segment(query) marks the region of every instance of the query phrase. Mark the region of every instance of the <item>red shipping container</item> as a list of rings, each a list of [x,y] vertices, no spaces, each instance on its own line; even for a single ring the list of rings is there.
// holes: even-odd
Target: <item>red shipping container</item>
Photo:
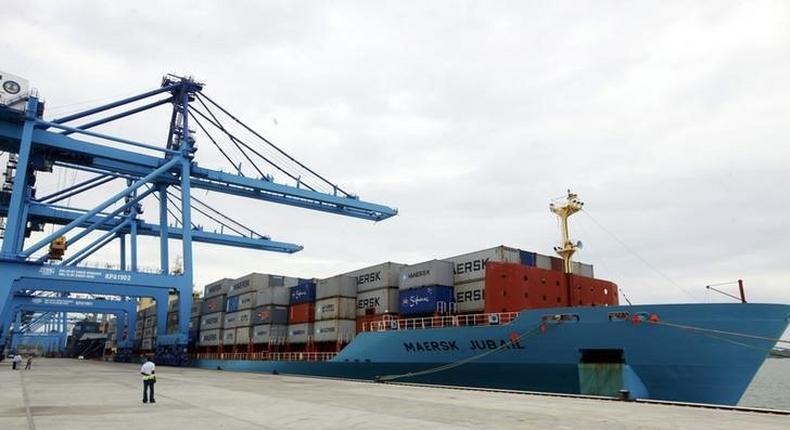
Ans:
[[[615,306],[619,304],[619,298],[616,284],[605,280],[595,279],[574,275],[568,275],[570,289],[571,301],[571,306]]]
[[[315,303],[302,303],[300,304],[294,304],[289,307],[289,313],[288,324],[294,324],[309,323],[314,321],[315,317]]]
[[[569,305],[566,277],[564,273],[513,263],[503,263],[489,262],[486,266],[486,275],[485,284],[486,296],[485,313],[510,312],[517,312],[527,309],[562,307]]]

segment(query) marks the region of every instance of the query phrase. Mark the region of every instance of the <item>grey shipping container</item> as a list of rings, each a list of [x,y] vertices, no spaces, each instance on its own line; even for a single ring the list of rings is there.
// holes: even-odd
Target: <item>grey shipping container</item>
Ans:
[[[135,324],[135,328],[138,329],[142,330],[144,327],[144,323],[145,323],[144,319],[137,319]]]
[[[155,315],[153,315],[145,318],[144,327],[152,327],[156,325],[156,323],[157,319]]]
[[[222,334],[222,330],[218,329],[214,329],[210,330],[204,330],[199,333],[198,346],[219,346],[220,338]]]
[[[146,327],[148,328],[144,328],[142,334],[143,338],[150,338],[154,336],[155,335],[154,331],[154,327]]]
[[[352,277],[344,275],[338,275],[333,277],[319,280],[316,285],[316,300],[333,297],[356,297],[357,293],[356,284],[356,279]]]
[[[235,344],[235,337],[236,331],[235,327],[230,329],[226,328],[222,330],[222,344],[225,345],[231,345]]]
[[[248,326],[243,327],[236,328],[235,339],[235,343],[238,345],[245,345],[251,342],[252,338],[252,327]]]
[[[290,290],[283,286],[264,288],[256,292],[255,302],[255,306],[270,305],[275,305],[286,306],[289,304]]]
[[[200,328],[200,317],[194,317],[189,319],[189,331],[198,331]]]
[[[447,258],[443,259],[453,264],[454,283],[460,283],[481,280],[485,278],[485,267],[487,262],[500,262],[521,263],[520,254],[518,249],[504,246],[500,246]]]
[[[148,351],[149,350],[153,350],[154,345],[154,341],[153,338],[144,338],[142,341],[141,345],[141,349],[144,350]]]
[[[224,312],[214,312],[216,313],[207,314],[200,317],[200,331],[218,329],[222,329],[224,322]]]
[[[388,262],[360,269],[344,274],[356,278],[357,290],[358,294],[363,292],[380,289],[388,287],[397,287],[401,268],[403,264]]]
[[[144,315],[147,317],[151,316],[155,316],[157,312],[157,307],[155,304],[149,307],[144,310]]]
[[[535,259],[536,264],[535,265],[536,267],[547,270],[552,270],[552,266],[551,257],[549,256],[544,255],[540,254],[536,254]]]
[[[267,324],[263,325],[257,325],[253,327],[253,343],[263,343],[284,344],[287,338],[288,326],[286,325]]]
[[[192,302],[191,307],[191,315],[192,317],[199,316],[202,312],[202,304],[203,300],[198,298],[194,298]]]
[[[356,315],[360,316],[378,314],[397,313],[399,309],[399,289],[397,288],[386,288],[363,292],[359,293],[356,300]]]
[[[179,302],[179,298],[177,297],[175,298],[174,299],[172,295],[168,303],[168,312],[178,311]]]
[[[212,297],[223,295],[227,295],[234,280],[229,278],[223,278],[223,279],[213,282],[209,284],[204,287],[204,291],[203,298],[206,299]]]
[[[579,262],[572,262],[573,268],[573,274],[581,276],[590,278],[594,278],[594,273],[592,265]]]
[[[227,296],[223,295],[218,295],[220,296],[216,296],[204,299],[202,303],[202,315],[218,312],[225,311],[226,308]]]
[[[223,328],[228,329],[251,325],[252,321],[253,309],[246,309],[248,310],[234,312],[225,314],[224,323]]]
[[[453,264],[446,261],[436,260],[432,260],[421,263],[402,267],[400,271],[399,288],[402,290],[435,285],[453,287]]]
[[[259,291],[265,288],[278,287],[284,287],[285,281],[285,277],[283,276],[258,273],[251,273],[235,280],[230,289],[229,296],[233,296],[255,291]]]
[[[252,319],[252,325],[277,324],[287,324],[288,318],[288,307],[282,306],[266,305],[268,306],[259,306],[253,310]]]
[[[293,324],[288,326],[287,339],[288,343],[307,343],[309,339],[313,338],[313,323],[303,323],[301,324]]]
[[[485,303],[485,280],[479,280],[481,281],[465,282],[467,283],[456,284],[454,288],[455,302],[455,307],[457,313],[483,312]]]
[[[331,297],[325,299],[317,300],[315,306],[315,320],[321,320],[346,319],[356,319],[356,299],[347,297]]]
[[[257,302],[256,298],[257,292],[250,292],[239,295],[238,310],[242,310],[249,309],[253,308],[257,306]]]
[[[348,342],[352,340],[356,331],[356,324],[355,320],[335,319],[334,320],[316,321],[314,325],[314,338],[315,342],[322,342],[335,341]]]

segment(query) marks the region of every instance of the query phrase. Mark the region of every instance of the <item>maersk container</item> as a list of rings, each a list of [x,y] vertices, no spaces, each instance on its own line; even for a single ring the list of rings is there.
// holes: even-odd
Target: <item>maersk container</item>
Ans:
[[[313,282],[304,282],[306,283],[301,283],[296,286],[289,289],[290,295],[289,304],[299,304],[313,302],[315,301],[316,293],[316,284]]]
[[[454,283],[460,283],[481,280],[485,278],[485,267],[487,262],[498,262],[521,263],[521,255],[519,249],[503,246],[495,247],[443,259],[453,264],[453,276]]]
[[[316,321],[314,325],[314,342],[334,342],[338,341],[345,342],[350,342],[353,338],[356,332],[356,324],[355,320],[337,319],[331,319],[333,320]]]
[[[330,278],[318,280],[316,284],[316,300],[319,300],[332,297],[356,297],[357,293],[356,283],[356,279],[352,277],[344,275],[338,275]]]
[[[235,343],[238,345],[245,345],[249,344],[252,339],[252,326],[246,326],[244,327],[240,327],[236,329],[235,336]]]
[[[236,329],[234,328],[226,328],[222,330],[222,344],[225,345],[231,345],[235,344],[235,339]]]
[[[363,292],[359,293],[356,300],[356,315],[358,316],[397,313],[399,306],[399,291],[397,287],[395,288],[386,288]]]
[[[204,299],[216,296],[227,295],[234,280],[229,278],[225,278],[220,280],[213,282],[205,286],[203,295]]]
[[[215,313],[207,314],[200,317],[200,331],[217,329],[221,329],[223,327],[224,319],[224,312],[217,312]]]
[[[461,313],[483,312],[485,304],[485,280],[481,280],[459,284],[456,284],[454,288],[455,306],[456,312]]]
[[[258,290],[255,294],[255,306],[270,305],[278,305],[285,306],[289,304],[289,300],[290,290],[283,286],[279,286],[275,287],[269,287]]]
[[[428,315],[432,315],[436,313],[444,313],[448,312],[453,301],[453,287],[441,286],[430,286],[426,287],[405,290],[400,290],[399,295],[399,300],[400,304],[399,309],[399,313],[404,316]]]
[[[226,313],[224,320],[224,324],[223,328],[227,329],[240,327],[244,326],[248,326],[252,324],[252,318],[253,312],[252,308],[247,310],[239,311],[231,313]]]
[[[264,324],[266,325],[257,325],[253,327],[253,343],[259,344],[262,343],[283,344],[287,341],[288,326],[286,325]]]
[[[535,266],[542,269],[547,270],[553,270],[551,259],[551,257],[546,255],[536,254],[535,259]]]
[[[436,285],[441,286],[452,287],[454,282],[453,268],[453,264],[447,261],[437,260],[433,260],[412,265],[404,266],[400,269],[399,288],[402,290]]]
[[[252,316],[252,325],[275,324],[280,324],[285,325],[288,321],[288,307],[271,305],[269,305],[256,307],[253,311]]]
[[[228,295],[233,296],[255,291],[259,291],[267,288],[280,287],[284,287],[285,281],[285,277],[283,276],[257,273],[251,273],[235,280],[229,291]]]
[[[194,317],[201,315],[202,311],[202,306],[203,300],[201,299],[194,299],[192,300],[191,309],[191,316]]]
[[[226,312],[235,312],[239,310],[239,306],[240,296],[235,296],[231,297],[228,297],[226,303]]]
[[[356,278],[357,294],[364,292],[381,289],[389,287],[397,287],[401,268],[404,264],[388,262],[360,269],[344,274]]]
[[[523,265],[532,266],[534,267],[536,264],[536,253],[531,251],[519,250],[520,263]]]
[[[219,344],[222,333],[222,329],[212,329],[210,330],[202,330],[199,332],[198,345],[201,346],[218,346]]]
[[[226,306],[227,300],[225,295],[221,295],[208,298],[204,299],[202,306],[202,314],[208,314],[218,312],[223,312],[226,310]]]
[[[313,338],[313,323],[304,323],[300,324],[288,325],[287,342],[290,343],[307,343],[309,339]]]
[[[331,297],[325,299],[317,300],[315,307],[315,320],[352,319],[352,320],[356,318],[356,299],[347,297]]]
[[[573,262],[573,274],[581,276],[590,278],[594,278],[594,273],[592,265],[578,262]]]
[[[249,309],[253,308],[257,306],[257,294],[259,294],[255,292],[246,293],[235,297],[238,298],[238,310],[242,310]]]

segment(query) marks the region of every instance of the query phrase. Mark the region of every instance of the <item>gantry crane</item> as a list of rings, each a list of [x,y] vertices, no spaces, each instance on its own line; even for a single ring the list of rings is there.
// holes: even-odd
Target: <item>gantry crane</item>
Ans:
[[[194,189],[226,194],[379,222],[397,214],[397,209],[361,200],[292,157],[205,94],[204,85],[190,77],[166,75],[159,88],[56,119],[44,120],[44,103],[34,94],[11,101],[0,99],[0,150],[10,153],[0,197],[0,216],[5,218],[0,267],[0,325],[7,317],[9,300],[15,292],[53,291],[116,295],[120,297],[152,297],[156,299],[158,325],[157,350],[160,360],[179,365],[185,361],[193,282],[193,241],[292,254],[302,249],[300,245],[276,241],[245,226],[192,194]],[[171,106],[167,133],[160,145],[96,131],[97,127],[136,117],[161,106]],[[36,193],[36,178],[41,172],[52,172],[55,167],[88,173],[89,178],[41,197]],[[229,163],[229,172],[200,166],[196,161],[197,135],[204,137]],[[143,271],[138,265],[138,239],[141,235],[159,238],[159,270]],[[91,268],[80,265],[86,258],[118,239],[118,269]],[[60,203],[74,196],[89,194],[95,199],[107,183],[121,181],[123,189],[101,197],[100,202],[89,208],[76,208]],[[179,297],[177,334],[165,335],[168,294],[174,290]],[[169,270],[168,239],[181,240],[182,267],[178,274]],[[143,220],[141,202],[151,195],[158,200],[158,223]],[[193,211],[220,224],[221,230],[211,232],[192,222]],[[45,235],[45,224],[59,226]]]

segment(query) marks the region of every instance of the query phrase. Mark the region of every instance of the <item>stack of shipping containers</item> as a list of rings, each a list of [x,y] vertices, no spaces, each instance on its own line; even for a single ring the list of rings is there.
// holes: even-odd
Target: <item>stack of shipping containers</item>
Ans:
[[[167,323],[166,328],[167,334],[173,334],[178,332],[178,313],[179,299],[177,295],[170,295],[168,304]]]
[[[271,350],[273,346],[285,344],[287,335],[288,307],[290,300],[290,288],[295,287],[299,282],[297,278],[284,277],[281,286],[264,290],[257,292],[252,315],[252,326],[249,332],[250,340],[257,350]],[[237,333],[237,343],[239,335]]]
[[[193,293],[193,298],[191,306],[189,326],[189,344],[194,345],[199,338],[200,322],[200,317],[202,310],[202,299],[198,297],[196,293]]]
[[[313,330],[314,334],[314,340],[316,344],[325,344],[328,350],[333,349],[333,345],[349,343],[356,333],[357,279],[353,277],[344,275],[338,275],[330,278],[319,280],[316,286],[315,319]]]
[[[402,317],[409,317],[426,316],[451,313],[453,303],[453,264],[446,261],[436,260],[432,260],[425,262],[401,267],[399,281],[399,312]]]
[[[202,347],[217,347],[222,345],[222,330],[224,322],[224,317],[227,299],[227,294],[234,280],[226,278],[206,285],[204,289],[203,300],[201,304],[200,329],[198,345]]]
[[[288,344],[291,349],[298,349],[303,348],[312,337],[313,331],[313,324],[315,317],[316,282],[312,281],[303,281],[294,287],[290,288],[287,333],[286,335]]]
[[[491,262],[503,262],[529,264],[531,261],[523,262],[521,256],[522,252],[517,249],[503,246],[496,247],[443,259],[453,264],[455,309],[457,313],[482,313],[485,306],[485,291],[486,263]],[[528,256],[535,254],[524,254]]]
[[[254,341],[254,325],[260,325],[271,324],[272,316],[282,325],[287,314],[288,290],[285,286],[286,278],[282,276],[256,273],[252,273],[236,280],[229,293],[228,306],[228,313],[225,318],[225,329],[223,337],[225,345],[234,343],[242,348],[251,348]]]
[[[136,323],[134,329],[134,349],[141,350],[145,319],[145,310],[138,310],[136,317]],[[132,328],[128,328],[131,330]]]
[[[364,327],[370,327],[373,323],[387,319],[397,318],[399,303],[399,296],[398,281],[402,264],[387,262],[382,264],[361,269],[345,274],[356,279],[357,293],[356,316],[356,333],[362,331]]]
[[[141,345],[141,350],[146,351],[153,351],[155,344],[154,339],[157,334],[157,325],[156,306],[150,306],[144,310],[144,320],[143,333]]]

